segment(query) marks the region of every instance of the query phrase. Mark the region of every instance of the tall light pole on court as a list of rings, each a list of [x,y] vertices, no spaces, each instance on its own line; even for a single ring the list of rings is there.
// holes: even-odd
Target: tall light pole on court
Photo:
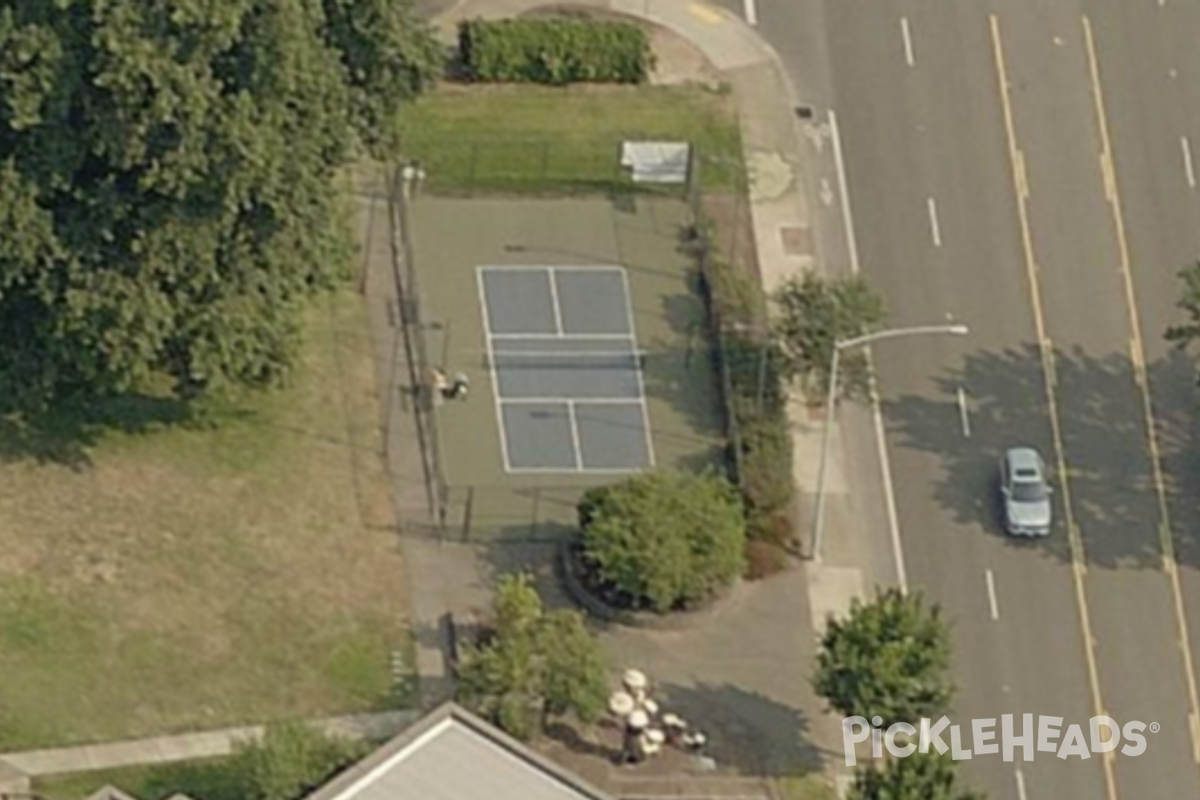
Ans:
[[[884,330],[848,339],[836,341],[831,361],[829,384],[826,405],[826,417],[822,445],[817,494],[817,506],[815,516],[812,550],[812,560],[820,561],[824,521],[829,448],[831,433],[834,426],[836,412],[838,371],[841,351],[889,339],[927,335],[966,335],[969,331],[968,326],[960,324],[918,326]]]

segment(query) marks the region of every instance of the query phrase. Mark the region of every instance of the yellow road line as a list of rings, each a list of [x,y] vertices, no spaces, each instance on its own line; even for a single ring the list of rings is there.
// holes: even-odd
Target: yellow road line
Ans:
[[[721,13],[715,8],[703,3],[693,3],[689,5],[689,11],[693,16],[710,25],[715,25],[720,24],[723,20]]]
[[[1057,458],[1069,542],[1072,558],[1072,569],[1094,711],[1096,715],[1106,715],[1102,699],[1084,578],[1086,570],[1081,537],[1074,518],[1065,454],[1058,413],[1051,353],[1045,323],[1026,203],[1028,187],[1024,161],[1018,148],[999,22],[995,15],[990,15],[991,31],[1018,212],[1037,335],[1043,350],[1046,396]],[[1102,760],[1108,800],[1118,800],[1112,757]]]
[[[1175,615],[1189,696],[1194,758],[1200,764],[1200,736],[1197,728],[1200,722],[1200,699],[1192,656],[1185,610],[1175,557],[1165,482],[1163,477],[1149,380],[1145,372],[1145,351],[1132,277],[1132,265],[1127,242],[1123,213],[1110,138],[1093,32],[1089,18],[1085,15],[1082,19],[1088,56],[1092,89],[1102,147],[1102,157],[1107,165],[1111,194],[1110,199],[1119,252],[1133,342],[1135,371],[1140,369],[1140,383],[1147,435],[1162,524],[1159,529],[1164,565],[1174,595]]]

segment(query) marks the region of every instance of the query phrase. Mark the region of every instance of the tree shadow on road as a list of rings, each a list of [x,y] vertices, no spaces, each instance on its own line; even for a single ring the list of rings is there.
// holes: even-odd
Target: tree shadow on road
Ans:
[[[940,457],[944,469],[933,491],[935,500],[960,524],[979,527],[1011,545],[1063,560],[1071,559],[1064,502],[1068,497],[1089,566],[1101,568],[1162,568],[1160,517],[1142,399],[1128,356],[1116,353],[1098,358],[1079,349],[1054,351],[1056,398],[1067,465],[1067,481],[1059,472],[1047,401],[1040,348],[1031,345],[971,355],[962,368],[934,380],[939,397],[908,395],[883,403],[896,444]],[[1002,532],[998,486],[998,463],[1005,449],[1020,445],[1036,446],[1046,458],[1055,488],[1056,527],[1049,539],[1030,541],[1012,538]],[[1186,412],[1174,412],[1158,419],[1167,432],[1166,460],[1181,476],[1171,490],[1176,499],[1200,496],[1200,476],[1186,461],[1197,450]],[[1151,386],[1161,384],[1175,396],[1180,393],[1178,358],[1151,365]],[[957,394],[960,387],[969,395],[971,437],[947,420],[958,419]],[[1194,562],[1200,555],[1196,531],[1175,529],[1180,552]]]

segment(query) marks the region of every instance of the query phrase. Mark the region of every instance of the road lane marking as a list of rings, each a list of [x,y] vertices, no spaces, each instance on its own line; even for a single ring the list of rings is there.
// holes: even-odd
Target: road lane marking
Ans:
[[[1110,204],[1115,202],[1115,177],[1113,172],[1112,163],[1108,152],[1102,152],[1099,157],[1104,189],[1105,197]]]
[[[1018,800],[1027,800],[1026,790],[1023,773],[1021,769],[1018,766],[1015,771]]]
[[[1181,144],[1183,155],[1185,174],[1189,187],[1194,189],[1196,186],[1196,182],[1190,145],[1188,138],[1184,135],[1181,139]]]
[[[1084,643],[1084,650],[1094,710],[1099,715],[1104,707],[1101,696],[1094,642],[1084,580],[1084,561],[1081,536],[1075,523],[1060,422],[1058,414],[1052,356],[1048,350],[1049,344],[1042,307],[1030,225],[1025,200],[1021,194],[1021,181],[1018,170],[1018,147],[1007,72],[998,18],[995,14],[989,16],[999,91],[1012,170],[1018,216],[1037,337],[1042,346],[1046,398],[1057,460],[1072,561],[1072,574]],[[1102,760],[1108,800],[1118,800],[1111,758]]]
[[[999,619],[999,614],[993,573],[990,568],[985,571],[985,577],[991,617],[994,621]]]
[[[915,65],[912,41],[910,31],[909,23],[906,17],[901,17],[900,21],[904,48],[906,63],[911,67]]]
[[[932,196],[927,199],[927,208],[930,220],[933,241],[936,247],[941,247],[942,245],[936,201]]]
[[[1151,390],[1145,371],[1145,351],[1132,276],[1132,265],[1125,228],[1123,209],[1118,186],[1094,36],[1089,18],[1085,14],[1082,18],[1094,102],[1102,149],[1112,172],[1113,190],[1111,205],[1134,348],[1137,353],[1134,366],[1141,365],[1141,379],[1137,381],[1141,389],[1146,434],[1160,514],[1159,534],[1164,568],[1172,590],[1176,623],[1190,704],[1190,716],[1200,718],[1200,702],[1195,667],[1193,663],[1186,615],[1175,555],[1166,486],[1163,474]],[[1200,739],[1194,726],[1192,730],[1194,760],[1200,764]]]
[[[869,346],[865,348],[869,379],[870,397],[876,442],[883,480],[886,508],[898,586],[902,594],[907,594],[907,578],[899,527],[898,515],[877,385],[871,350]],[[833,150],[844,225],[852,275],[858,276],[860,270],[854,225],[849,196],[848,186],[836,113],[830,108],[829,115],[829,129]]]
[[[908,593],[906,570],[900,534],[897,508],[886,441],[880,402],[871,351],[869,345],[865,350],[868,368],[870,396],[875,434],[882,475],[886,509],[899,589],[904,596]]]
[[[848,185],[843,158],[841,142],[836,113],[831,109],[829,113],[829,122],[830,138],[832,143],[843,217],[846,232],[851,271],[853,275],[859,275],[859,264],[853,219],[849,200]]]
[[[1015,151],[1014,158],[1016,173],[1017,190],[1020,198],[1027,200],[1030,196],[1026,169],[1026,164],[1024,152],[1019,149]]]
[[[957,391],[957,396],[960,413],[960,417],[963,433],[966,438],[970,438],[971,434],[969,415],[965,390],[960,386]]]
[[[748,23],[753,26],[757,26],[757,13],[756,0],[743,0],[745,17]]]

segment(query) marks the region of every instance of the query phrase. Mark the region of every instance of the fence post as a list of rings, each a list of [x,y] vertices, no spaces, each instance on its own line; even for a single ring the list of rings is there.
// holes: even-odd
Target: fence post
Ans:
[[[466,542],[470,540],[473,512],[475,492],[475,486],[471,485],[467,487],[466,499],[464,505],[462,532],[462,541]]]

